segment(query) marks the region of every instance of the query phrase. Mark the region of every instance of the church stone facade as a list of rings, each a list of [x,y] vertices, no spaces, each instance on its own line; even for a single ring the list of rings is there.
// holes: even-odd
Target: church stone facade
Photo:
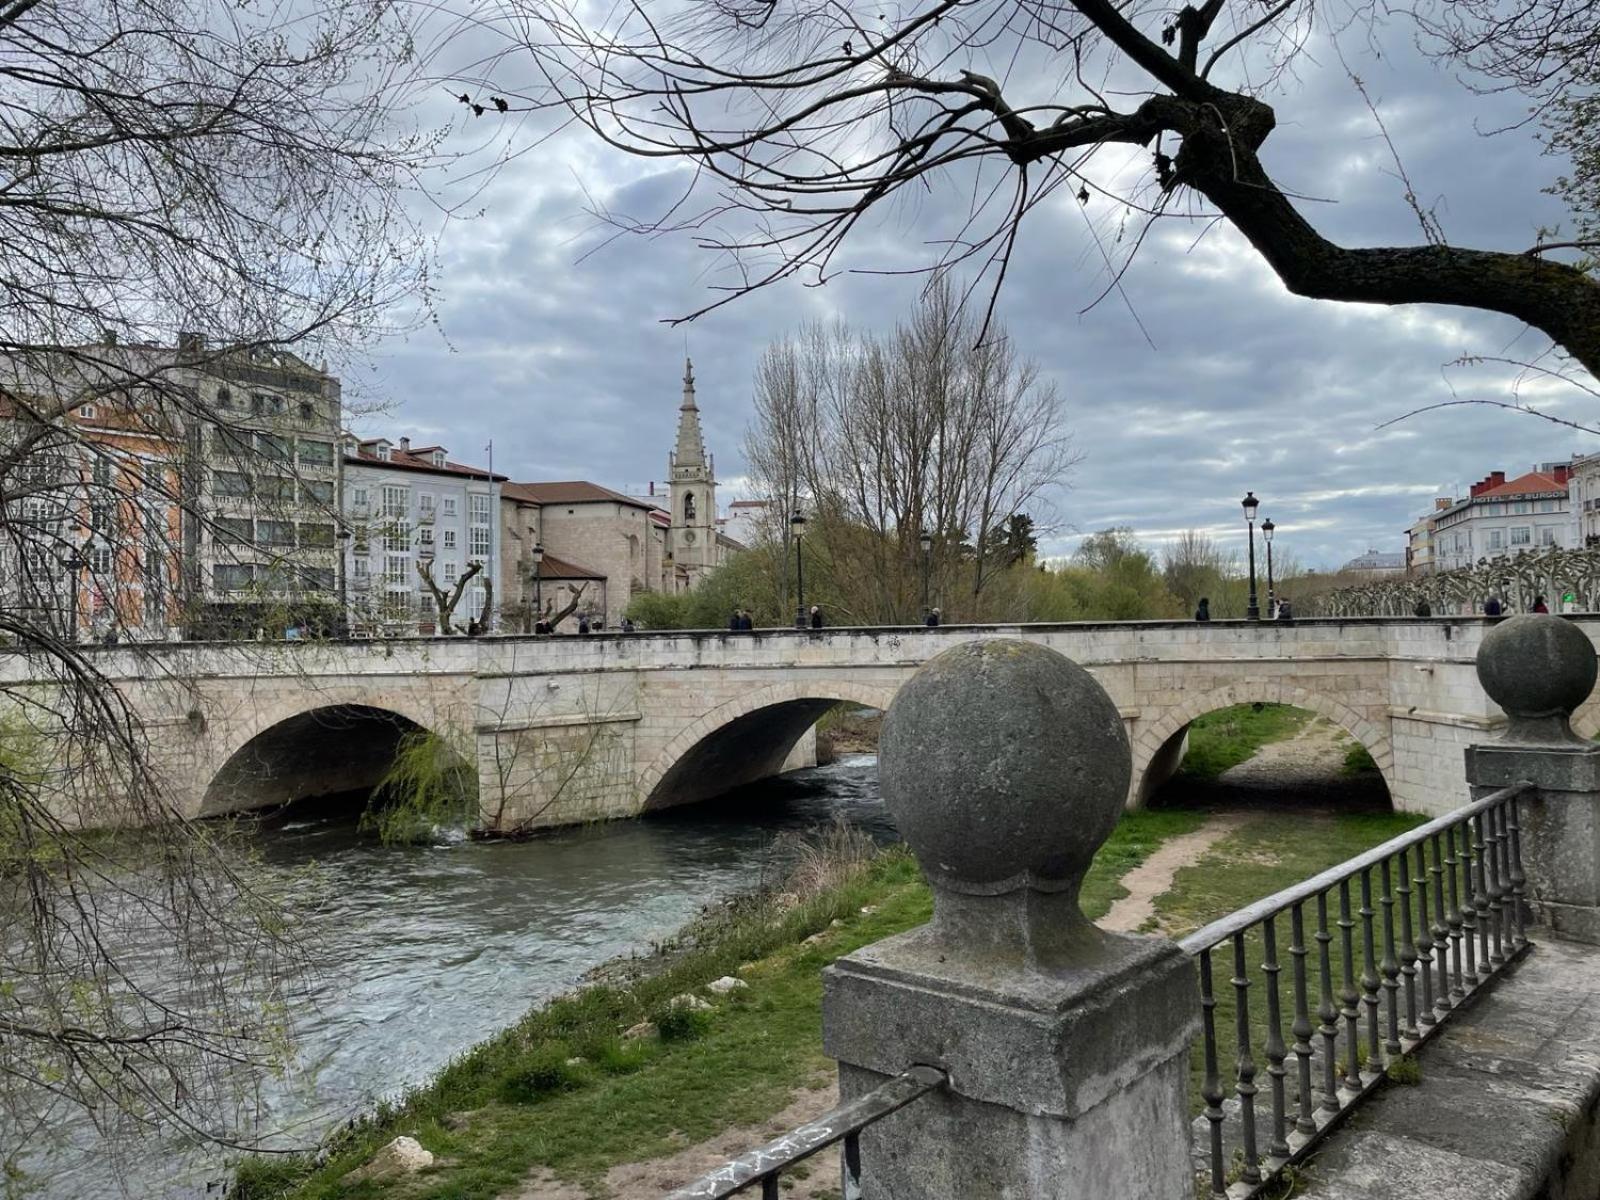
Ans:
[[[696,401],[692,361],[686,360],[675,450],[669,454],[668,467],[670,518],[667,549],[671,557],[673,591],[690,590],[722,561],[722,548],[717,531],[716,483],[713,458],[706,453]]]

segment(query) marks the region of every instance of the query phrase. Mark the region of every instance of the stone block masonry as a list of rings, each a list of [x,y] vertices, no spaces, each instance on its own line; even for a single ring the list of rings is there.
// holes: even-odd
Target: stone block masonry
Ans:
[[[1009,637],[1056,650],[1086,667],[1116,703],[1133,751],[1129,803],[1138,804],[1175,767],[1189,722],[1228,704],[1262,701],[1299,705],[1337,722],[1365,745],[1383,773],[1398,808],[1434,815],[1465,800],[1459,754],[1503,724],[1503,713],[1481,690],[1472,664],[1487,625],[1479,619],[1345,619],[1286,623],[1156,622],[726,632],[718,631],[546,638],[412,639],[351,643],[201,643],[89,650],[143,724],[152,764],[186,814],[201,815],[279,803],[290,784],[314,795],[373,770],[335,761],[335,750],[395,724],[433,730],[478,767],[485,825],[521,829],[635,815],[642,810],[693,801],[782,769],[826,707],[841,700],[884,709],[915,670],[943,650],[967,642]],[[28,655],[0,651],[0,677],[11,686],[51,686],[31,679]],[[100,806],[63,788],[60,804],[67,817],[95,824]],[[356,711],[369,723],[330,735],[329,714]],[[1581,734],[1600,724],[1600,708],[1591,701],[1574,718]],[[1600,634],[1600,619],[1572,621],[1592,643]]]

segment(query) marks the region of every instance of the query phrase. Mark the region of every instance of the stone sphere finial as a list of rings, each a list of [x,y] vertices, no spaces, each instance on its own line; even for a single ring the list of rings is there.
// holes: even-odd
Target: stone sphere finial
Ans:
[[[1008,942],[1039,962],[1094,933],[1077,908],[1077,892],[1096,851],[1108,837],[1124,808],[1131,774],[1131,755],[1121,716],[1105,690],[1087,671],[1049,648],[1010,639],[960,644],[929,661],[903,686],[886,714],[880,741],[880,782],[889,811],[936,892],[936,918],[959,940]],[[1022,898],[1003,913],[978,898]]]
[[[1594,689],[1597,676],[1597,654],[1587,635],[1576,624],[1550,614],[1521,614],[1502,621],[1484,636],[1476,657],[1477,675],[1487,694],[1506,712],[1509,723],[1503,740],[1532,743],[1582,743],[1570,729],[1569,717]]]

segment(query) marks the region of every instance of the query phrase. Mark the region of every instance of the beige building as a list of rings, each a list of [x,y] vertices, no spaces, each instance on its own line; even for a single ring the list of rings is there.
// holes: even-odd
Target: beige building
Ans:
[[[1433,540],[1436,524],[1436,514],[1452,507],[1455,502],[1451,497],[1435,498],[1433,511],[1418,518],[1407,531],[1407,547],[1405,552],[1406,574],[1428,574],[1434,570]]]
[[[669,590],[665,556],[667,532],[651,505],[585,480],[538,483],[507,483],[502,490],[502,561],[499,586],[506,601],[502,609],[507,631],[530,631],[538,613],[557,613],[576,595],[580,604],[561,629],[573,629],[579,613],[602,620],[606,627],[618,625],[635,592]],[[535,547],[542,548],[542,557],[535,569]]]

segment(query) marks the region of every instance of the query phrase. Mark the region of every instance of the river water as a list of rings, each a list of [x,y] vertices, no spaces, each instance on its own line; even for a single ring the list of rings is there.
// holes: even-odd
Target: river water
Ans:
[[[884,840],[894,835],[878,793],[875,757],[853,755],[834,764],[766,781],[724,801],[517,842],[473,842],[455,832],[426,847],[384,847],[357,831],[353,819],[319,819],[312,812],[255,835],[270,869],[311,873],[309,883],[327,897],[314,989],[293,1015],[299,1058],[290,1087],[274,1089],[260,1127],[300,1144],[315,1143],[320,1132],[370,1108],[375,1100],[426,1079],[453,1057],[515,1021],[539,1001],[572,988],[593,967],[629,952],[646,952],[716,899],[753,886],[783,871],[773,846],[780,833],[825,825],[838,813]],[[146,1143],[113,1154],[85,1137],[50,1161],[28,1164],[44,1179],[43,1200],[119,1195],[180,1199],[218,1194],[225,1171],[215,1154]]]

